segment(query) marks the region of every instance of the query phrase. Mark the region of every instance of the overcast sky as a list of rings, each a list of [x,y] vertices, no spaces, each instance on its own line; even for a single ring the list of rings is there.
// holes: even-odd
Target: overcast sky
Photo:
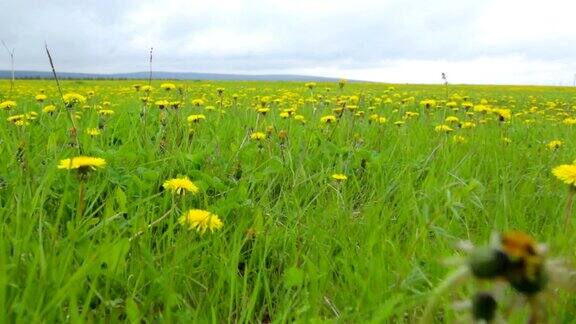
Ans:
[[[15,49],[16,68],[22,70],[48,70],[49,66],[43,48],[45,40],[51,49],[58,70],[73,72],[130,72],[147,70],[148,49],[154,47],[154,70],[161,71],[238,73],[262,74],[267,73],[306,74],[392,82],[440,82],[440,72],[446,72],[451,83],[572,84],[576,70],[576,1],[486,0],[479,1],[453,0],[341,0],[157,0],[0,0],[0,38]],[[4,52],[0,52],[0,69],[9,69],[9,61]]]

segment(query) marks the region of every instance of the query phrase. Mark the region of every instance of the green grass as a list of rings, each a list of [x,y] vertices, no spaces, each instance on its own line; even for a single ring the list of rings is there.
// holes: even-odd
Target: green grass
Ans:
[[[0,81],[0,99],[15,99],[19,106],[13,111],[0,113],[0,322],[176,322],[373,322],[415,322],[420,316],[430,293],[450,270],[439,261],[456,253],[453,247],[461,238],[485,243],[493,230],[521,229],[550,244],[551,253],[574,261],[573,233],[562,224],[567,187],[551,175],[552,167],[575,160],[574,129],[561,123],[560,111],[574,116],[574,88],[481,86],[451,86],[450,94],[468,95],[474,103],[487,98],[494,106],[507,107],[516,113],[537,105],[544,114],[532,113],[513,117],[509,124],[501,124],[494,117],[473,129],[457,129],[450,135],[433,132],[448,114],[477,121],[485,117],[478,113],[471,117],[440,107],[427,114],[418,101],[428,98],[446,99],[443,86],[396,85],[394,91],[387,91],[389,85],[348,83],[341,94],[336,84],[318,84],[313,95],[324,95],[332,102],[326,106],[309,100],[313,94],[300,83],[228,82],[185,82],[183,94],[162,92],[155,80],[153,98],[183,99],[184,105],[180,110],[166,110],[166,126],[161,126],[158,108],[149,107],[145,124],[140,115],[143,106],[129,81],[63,81],[64,92],[95,93],[77,120],[79,140],[84,154],[106,158],[106,168],[91,172],[87,182],[85,215],[76,215],[79,182],[74,172],[56,169],[59,161],[79,154],[77,148],[70,146],[70,122],[51,81],[16,81],[16,92],[10,95],[8,81]],[[201,208],[218,214],[225,224],[223,230],[202,235],[182,228],[177,221],[184,209]],[[359,95],[359,109],[367,112],[363,118],[346,111],[336,124],[321,126],[320,117],[332,113],[338,95]],[[162,190],[162,183],[169,178],[187,175],[202,189],[200,194],[179,199]],[[576,311],[574,299],[565,294],[554,300],[553,322],[569,322]],[[60,108],[55,115],[44,114],[34,98],[41,88]],[[38,111],[38,118],[25,127],[18,127],[5,120],[11,114]],[[453,298],[445,298],[438,309],[438,318],[449,322],[462,315],[452,311]],[[271,112],[260,118],[253,108],[257,96],[271,96]],[[279,117],[280,109],[295,106],[308,123]],[[260,144],[248,139],[251,131],[265,131],[269,125],[274,128],[269,138]],[[195,125],[192,136],[185,118],[192,113],[204,113],[207,120]],[[101,119],[94,108],[107,100],[116,114]],[[393,125],[407,110],[421,113],[401,127]],[[385,125],[370,123],[368,107],[389,120]],[[213,112],[192,106],[190,100],[200,98],[216,108]],[[224,87],[224,114],[220,115],[216,87]],[[84,130],[104,125],[101,137],[90,138]],[[544,145],[555,138],[565,142],[559,150],[551,151]],[[329,178],[334,172],[347,174],[348,181],[336,184]],[[453,143],[453,134],[466,136],[467,144]],[[376,103],[375,98],[393,98],[393,104]],[[557,109],[545,109],[548,101],[558,101]],[[281,130],[288,132],[285,142],[277,136]],[[470,287],[455,294],[463,299]],[[398,103],[409,96],[416,99],[405,104]],[[513,143],[506,145],[501,138],[509,137]]]

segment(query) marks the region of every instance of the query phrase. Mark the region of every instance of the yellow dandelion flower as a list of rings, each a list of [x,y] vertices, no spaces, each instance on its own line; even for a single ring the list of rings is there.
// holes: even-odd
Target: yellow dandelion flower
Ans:
[[[141,86],[140,89],[141,91],[146,92],[151,92],[153,89],[153,87],[148,85],[143,85],[145,86]]]
[[[101,130],[97,128],[91,128],[86,130],[86,133],[92,137],[95,137],[101,135]]]
[[[553,140],[546,145],[549,150],[553,150],[558,149],[563,145],[563,142],[560,140]]]
[[[270,108],[259,108],[258,107],[257,112],[263,115],[266,115],[270,110]]]
[[[454,143],[461,144],[466,143],[467,141],[465,137],[458,135],[456,135],[452,138]]]
[[[45,113],[51,113],[55,112],[56,108],[54,105],[48,105],[46,106],[41,110]]]
[[[187,117],[187,119],[188,122],[198,123],[199,122],[206,119],[205,115],[201,114],[194,114]]]
[[[251,134],[250,137],[253,140],[260,141],[266,139],[267,135],[265,133],[261,132],[255,132]]]
[[[337,174],[332,174],[331,177],[334,180],[338,182],[343,182],[347,180],[347,176],[343,174],[335,173]]]
[[[182,178],[175,178],[164,181],[163,188],[169,190],[176,194],[185,194],[186,192],[190,192],[193,194],[199,193],[199,188],[191,181],[186,177]]]
[[[457,123],[459,122],[459,118],[455,116],[448,116],[445,120],[445,122],[450,123]]]
[[[66,169],[68,170],[77,169],[82,172],[90,170],[94,170],[97,168],[102,168],[106,165],[106,161],[102,158],[83,156],[77,156],[79,157],[70,158],[61,160],[58,166],[58,169]]]
[[[38,102],[43,102],[48,98],[47,96],[43,94],[40,94],[35,96],[35,100]]]
[[[166,91],[168,91],[172,90],[176,88],[176,85],[172,83],[164,83],[160,85],[160,88]]]
[[[200,99],[196,99],[192,100],[192,105],[195,106],[203,106],[205,104],[204,100]]]
[[[302,115],[294,115],[293,119],[302,123],[305,123],[306,121],[304,116]]]
[[[159,109],[163,109],[169,106],[169,102],[166,100],[159,100],[155,102],[155,104]]]
[[[86,97],[83,96],[77,93],[68,93],[63,95],[63,100],[66,106],[70,107],[76,104],[82,104],[86,102]]]
[[[186,227],[190,230],[196,230],[202,234],[206,232],[208,229],[213,232],[222,228],[223,227],[223,223],[217,215],[212,213],[208,211],[197,209],[191,209],[179,218],[179,222],[181,225]]]
[[[305,87],[306,87],[311,90],[315,87],[316,87],[316,83],[314,82],[308,82],[310,83],[305,83]]]
[[[443,124],[441,125],[436,126],[434,130],[437,132],[442,133],[448,133],[453,131],[454,130],[450,127],[446,125]]]
[[[17,105],[15,101],[8,100],[0,103],[0,110],[10,110],[16,107]]]
[[[555,167],[552,171],[552,173],[560,180],[569,185],[576,186],[576,164],[564,164],[566,165],[562,165]]]
[[[321,122],[325,124],[329,124],[334,122],[335,120],[336,122],[336,116],[332,115],[329,115],[321,117]]]
[[[109,116],[114,114],[115,112],[113,110],[107,109],[101,109],[103,110],[99,110],[98,113],[103,116]]]

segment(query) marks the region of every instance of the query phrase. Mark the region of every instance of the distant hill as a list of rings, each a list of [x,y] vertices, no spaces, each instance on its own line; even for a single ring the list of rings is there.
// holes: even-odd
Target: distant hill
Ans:
[[[202,73],[190,72],[169,72],[153,71],[153,79],[178,80],[218,80],[241,81],[316,81],[335,82],[339,79],[326,77],[297,75],[281,74],[257,75],[233,74]],[[148,72],[117,73],[111,74],[85,73],[65,72],[57,72],[59,79],[129,79],[148,79]],[[52,72],[46,71],[15,71],[15,78],[20,79],[53,79]],[[4,70],[0,70],[0,79],[11,79],[11,71]]]

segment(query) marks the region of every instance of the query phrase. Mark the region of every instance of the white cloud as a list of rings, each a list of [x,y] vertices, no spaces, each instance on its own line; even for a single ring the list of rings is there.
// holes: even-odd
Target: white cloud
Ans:
[[[576,30],[570,26],[576,3],[571,1],[493,0],[484,1],[452,0],[429,1],[425,0],[361,0],[349,1],[327,0],[167,0],[138,1],[132,0],[73,1],[69,0],[4,0],[0,5],[0,37],[16,47],[18,69],[48,69],[42,46],[46,40],[54,52],[57,65],[62,71],[119,72],[145,70],[148,47],[155,47],[155,68],[159,70],[240,73],[305,73],[390,82],[438,82],[440,72],[447,72],[452,82],[483,83],[513,83],[552,84],[571,82],[575,67],[571,62],[576,53]],[[8,67],[7,59],[0,55],[0,69]]]

